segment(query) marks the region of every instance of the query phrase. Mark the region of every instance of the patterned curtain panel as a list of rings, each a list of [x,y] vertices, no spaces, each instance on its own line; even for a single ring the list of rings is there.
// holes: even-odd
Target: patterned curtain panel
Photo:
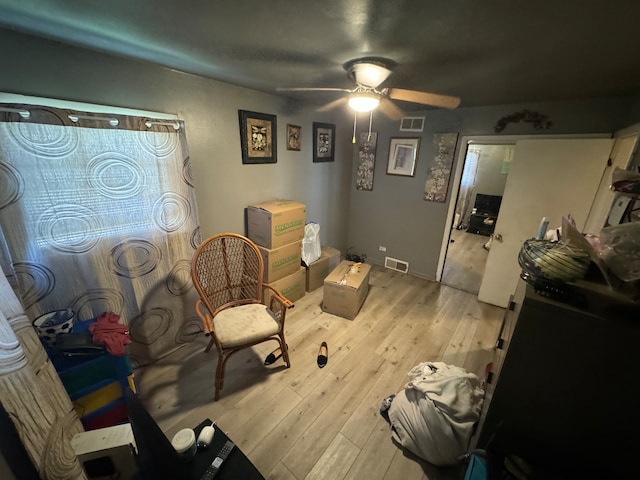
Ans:
[[[474,190],[480,152],[469,147],[466,157],[458,196],[458,200],[455,211],[457,220],[454,225],[455,228],[464,228],[468,227],[470,214],[471,214],[470,201]]]
[[[190,260],[200,240],[197,212],[183,124],[138,117],[103,116],[44,107],[0,105],[0,259],[31,320],[46,312],[67,307],[74,309],[77,320],[92,319],[104,312],[115,312],[128,327],[132,345],[128,348],[134,365],[142,365],[162,357],[194,338],[203,329],[192,308],[197,297],[190,279]]]

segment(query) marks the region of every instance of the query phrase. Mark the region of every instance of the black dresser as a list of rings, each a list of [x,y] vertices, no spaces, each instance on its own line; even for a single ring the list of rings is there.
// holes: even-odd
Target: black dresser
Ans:
[[[490,445],[502,454],[515,454],[546,473],[542,478],[637,478],[637,457],[640,448],[640,305],[613,295],[605,285],[586,285],[575,290],[574,301],[569,303],[538,294],[530,285],[521,280],[506,312],[496,345],[492,371],[479,426],[477,447],[485,448]]]
[[[475,198],[473,213],[470,216],[467,232],[482,235],[489,236],[493,234],[502,199],[502,196],[494,195],[490,195],[478,193]]]
[[[466,231],[471,233],[488,236],[492,235],[494,231],[495,226],[496,216],[485,213],[476,213],[470,215],[469,225]]]

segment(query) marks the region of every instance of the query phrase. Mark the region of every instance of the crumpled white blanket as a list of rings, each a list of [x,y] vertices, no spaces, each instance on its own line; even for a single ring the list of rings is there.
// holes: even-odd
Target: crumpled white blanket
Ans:
[[[484,393],[478,377],[462,368],[440,362],[424,362],[411,369],[408,374],[411,380],[395,397],[388,411],[393,439],[412,453],[434,465],[443,466],[456,464],[467,451],[475,422],[479,420]]]

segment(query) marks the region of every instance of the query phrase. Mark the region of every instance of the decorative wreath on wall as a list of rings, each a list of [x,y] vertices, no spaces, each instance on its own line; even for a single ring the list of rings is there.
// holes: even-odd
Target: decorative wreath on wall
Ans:
[[[523,110],[501,118],[499,119],[494,128],[495,132],[498,133],[504,130],[509,123],[525,122],[533,124],[534,128],[539,129],[547,129],[551,127],[552,123],[549,119],[549,117],[540,113],[527,110]]]

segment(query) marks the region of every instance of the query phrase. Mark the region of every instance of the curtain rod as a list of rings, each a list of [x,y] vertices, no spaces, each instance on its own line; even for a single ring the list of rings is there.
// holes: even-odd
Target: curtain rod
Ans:
[[[73,115],[71,114],[66,116],[73,122],[76,123],[81,119],[88,120],[95,120],[104,121],[108,122],[111,126],[115,127],[119,125],[119,120],[115,118],[111,117],[94,116],[86,115]]]
[[[170,126],[176,130],[180,130],[180,125],[178,121],[172,122],[152,121],[146,121],[145,124],[147,128],[151,128],[153,125]]]
[[[120,122],[119,118],[96,115],[67,114],[67,117],[70,121],[77,124],[81,120],[86,120],[103,121],[109,123],[112,127],[116,127],[120,125]],[[167,126],[172,128],[177,131],[181,126],[178,120],[171,121],[171,120],[163,121],[165,120],[147,120],[143,123],[147,128],[151,128],[154,126]],[[17,113],[24,119],[31,119],[31,112],[26,109],[19,109],[0,106],[0,112]]]
[[[21,104],[52,107],[61,109],[74,110],[80,112],[88,112],[106,115],[122,115],[147,118],[153,118],[167,121],[178,120],[178,115],[160,112],[130,108],[117,107],[112,105],[104,105],[41,97],[16,94],[12,94],[0,91],[0,103],[11,104]]]
[[[16,109],[4,107],[0,107],[0,111],[11,113],[16,113],[20,115],[21,117],[26,119],[30,118],[31,114],[28,110]]]

